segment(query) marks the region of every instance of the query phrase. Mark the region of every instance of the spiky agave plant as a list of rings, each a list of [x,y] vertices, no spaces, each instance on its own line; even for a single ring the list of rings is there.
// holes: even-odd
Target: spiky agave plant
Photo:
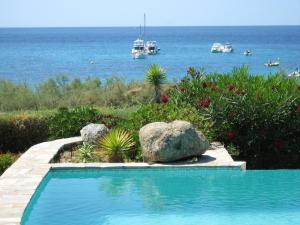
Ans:
[[[161,67],[155,64],[152,64],[145,74],[146,79],[150,84],[154,86],[155,92],[155,99],[156,103],[160,103],[161,91],[161,85],[165,82],[166,78],[166,71]]]
[[[124,130],[120,129],[115,129],[111,131],[99,141],[98,145],[99,145],[100,149],[102,149],[107,156],[109,161],[112,162],[118,162],[123,161],[126,155],[126,152],[130,151],[134,146],[134,142],[132,137],[130,133]]]
[[[95,155],[94,148],[96,147],[93,145],[85,144],[80,146],[76,149],[78,150],[78,155],[79,161],[85,163],[94,161]]]

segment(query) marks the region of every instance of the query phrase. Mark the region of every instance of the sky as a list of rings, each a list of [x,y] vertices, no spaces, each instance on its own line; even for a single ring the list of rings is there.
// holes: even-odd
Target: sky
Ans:
[[[45,0],[0,0],[0,27],[90,27],[113,26],[139,26],[143,21],[143,13],[147,13],[147,26],[219,26],[228,25],[232,26],[247,25],[300,25],[300,0],[146,0]]]

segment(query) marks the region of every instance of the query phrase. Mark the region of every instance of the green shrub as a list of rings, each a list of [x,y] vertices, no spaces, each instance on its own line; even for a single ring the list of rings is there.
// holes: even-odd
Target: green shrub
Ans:
[[[76,150],[77,150],[78,156],[79,161],[84,163],[91,162],[95,161],[95,147],[94,145],[84,144],[79,146],[78,147]]]
[[[96,122],[97,111],[93,108],[89,107],[78,107],[76,108],[70,109],[66,108],[62,108],[58,109],[57,113],[56,113],[50,117],[48,121],[50,137],[52,139],[65,138],[75,136],[79,136],[80,134],[80,130],[85,126],[90,123],[92,123]]]
[[[115,129],[111,131],[106,135],[106,136],[99,140],[98,149],[104,151],[105,154],[110,162],[121,162],[125,159],[130,155],[130,150],[132,150],[135,144],[130,133],[124,130],[120,129]]]
[[[50,139],[55,139],[71,137],[80,135],[80,130],[85,126],[90,123],[97,123],[106,125],[110,129],[116,126],[122,119],[118,117],[114,116],[110,114],[103,114],[99,112],[95,109],[91,107],[78,107],[74,108],[61,108],[55,113],[49,117],[48,121],[49,131],[49,135]]]
[[[15,153],[23,152],[33,145],[47,140],[48,136],[48,127],[46,119],[44,117],[36,116],[29,116],[26,114],[21,114],[21,115],[10,117],[0,117],[0,149],[5,152],[8,151]]]
[[[10,153],[5,153],[7,154],[0,154],[0,175],[2,175],[6,169],[12,165],[17,158],[16,155],[14,155]]]
[[[214,135],[211,131],[212,124],[209,120],[205,120],[204,117],[200,116],[197,110],[190,107],[183,106],[178,107],[173,103],[168,103],[160,104],[156,104],[142,105],[136,112],[131,114],[128,118],[119,124],[118,127],[121,127],[129,131],[133,135],[133,139],[135,142],[135,146],[136,150],[134,154],[134,159],[138,161],[142,159],[138,133],[141,127],[149,123],[156,122],[170,122],[176,120],[183,120],[191,122],[198,130],[202,131],[206,137],[210,140],[212,140]]]
[[[212,74],[206,75],[201,71],[197,71],[194,69],[189,69],[188,73],[176,87],[170,91],[169,96],[170,101],[179,106],[188,104],[190,109],[194,109],[198,110],[198,114],[205,117],[213,122],[213,130],[218,140],[222,141],[227,145],[234,145],[237,159],[247,160],[247,167],[254,168],[299,168],[300,162],[300,151],[299,147],[300,141],[300,108],[299,110],[300,99],[299,82],[295,79],[288,79],[279,73],[268,77],[260,76],[251,76],[248,72],[248,67],[243,67],[235,70],[228,74]]]

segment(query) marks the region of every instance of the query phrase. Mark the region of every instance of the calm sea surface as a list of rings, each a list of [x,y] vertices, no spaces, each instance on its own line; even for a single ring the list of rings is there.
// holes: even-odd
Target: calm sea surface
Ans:
[[[147,27],[147,39],[158,41],[161,51],[160,55],[150,56],[143,60],[133,60],[130,54],[133,40],[137,39],[139,28],[130,27],[124,28],[43,28],[11,29],[0,29],[0,79],[7,79],[20,82],[26,81],[31,84],[35,84],[50,77],[54,77],[61,74],[68,74],[75,77],[99,76],[103,78],[110,76],[122,76],[129,80],[134,79],[143,79],[145,71],[150,64],[157,63],[165,67],[168,73],[169,79],[182,77],[189,66],[204,67],[207,72],[215,71],[224,72],[230,71],[233,67],[245,64],[249,65],[251,72],[266,74],[275,72],[279,69],[283,69],[289,72],[300,66],[300,26],[275,26],[271,27]],[[210,54],[211,45],[215,42],[231,42],[236,50],[231,54]],[[262,65],[270,59],[274,60],[280,57],[281,65],[277,68],[266,68]],[[247,57],[242,54],[245,49],[253,50],[253,56]],[[91,61],[96,62],[91,65]]]

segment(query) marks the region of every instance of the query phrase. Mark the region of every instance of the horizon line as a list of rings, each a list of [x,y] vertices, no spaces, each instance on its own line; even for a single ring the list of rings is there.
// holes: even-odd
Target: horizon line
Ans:
[[[140,26],[134,26],[130,25],[128,26],[0,26],[0,29],[23,29],[30,28],[28,29],[37,28],[135,28]],[[272,24],[270,25],[165,25],[147,26],[148,27],[194,27],[281,27],[292,26],[297,27],[295,26],[300,26],[300,24],[292,24],[280,25]]]

